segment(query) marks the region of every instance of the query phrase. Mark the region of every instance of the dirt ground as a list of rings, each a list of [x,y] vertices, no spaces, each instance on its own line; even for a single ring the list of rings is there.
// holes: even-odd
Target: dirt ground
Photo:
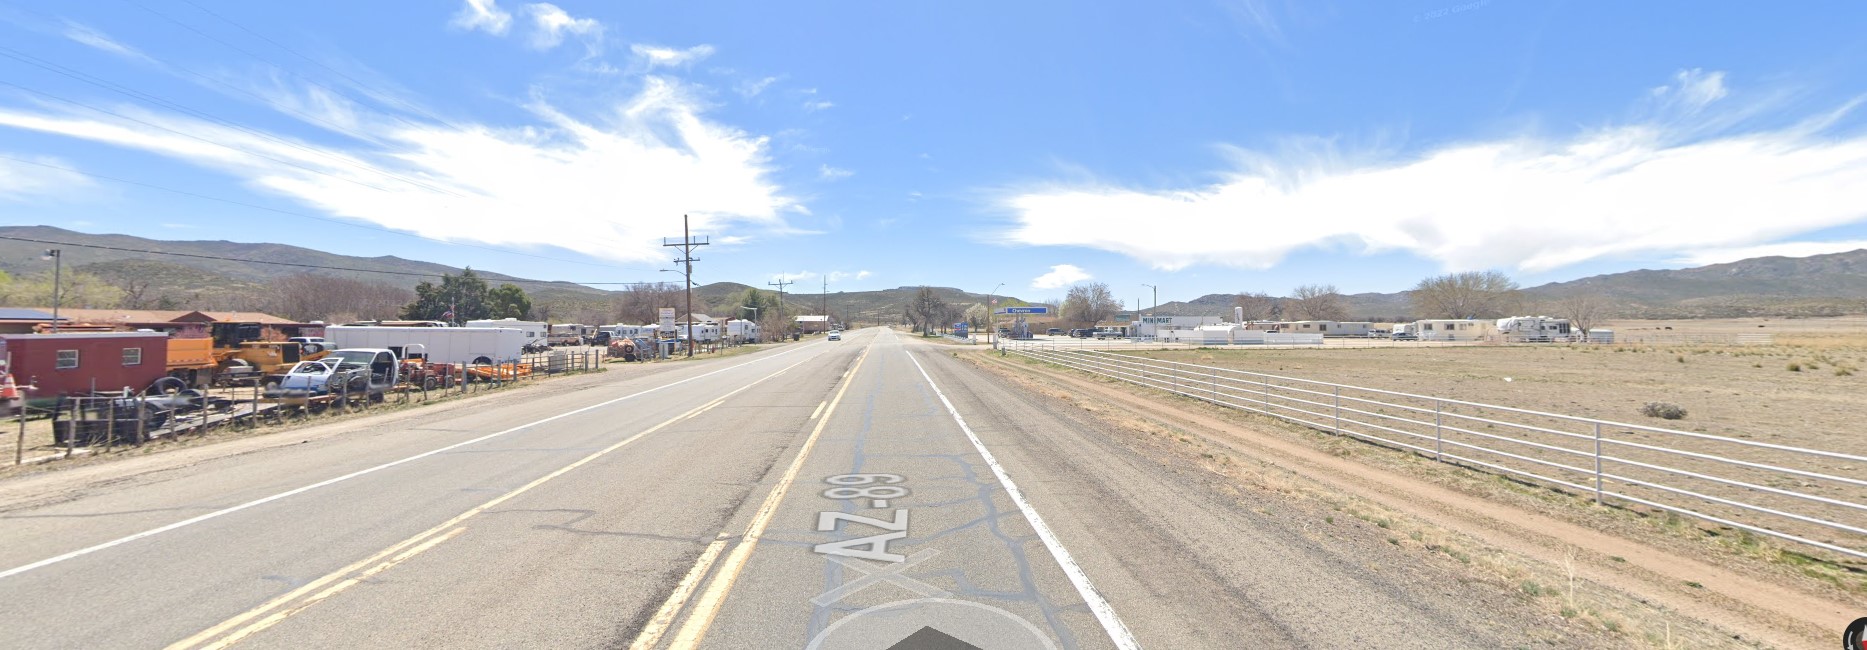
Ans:
[[[1666,331],[1682,334],[1726,334],[1756,330],[1759,323],[1774,335],[1769,345],[1693,343],[1661,344],[1542,344],[1427,347],[1178,350],[1134,353],[1156,358],[1633,423],[1774,443],[1853,453],[1863,449],[1859,423],[1867,407],[1867,317],[1847,319],[1680,321],[1629,321],[1609,324],[1619,333]],[[1641,406],[1654,401],[1673,403],[1687,410],[1684,419],[1668,421],[1642,416]]]
[[[1434,558],[1450,558],[1469,567],[1478,580],[1515,585],[1565,619],[1576,616],[1626,636],[1619,645],[1656,647],[1811,647],[1826,640],[1867,602],[1867,583],[1856,570],[1812,564],[1800,554],[1779,552],[1774,545],[1747,546],[1663,519],[1535,488],[1239,411],[1082,375],[1032,360],[984,355],[976,360],[1023,376],[1034,389],[1101,415],[1116,418],[1139,433],[1168,436],[1203,454],[1197,465],[1250,483],[1312,496],[1333,504],[1339,514],[1371,522],[1395,533],[1390,542]],[[1681,617],[1726,628],[1721,633],[1695,624],[1681,625]]]

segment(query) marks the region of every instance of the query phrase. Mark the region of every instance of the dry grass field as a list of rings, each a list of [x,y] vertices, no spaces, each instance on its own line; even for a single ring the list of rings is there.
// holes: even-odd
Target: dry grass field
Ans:
[[[1592,345],[1544,344],[1427,347],[1173,350],[1135,353],[1155,358],[1633,423],[1775,443],[1854,453],[1864,448],[1860,421],[1867,413],[1867,318],[1794,320],[1630,321],[1609,324],[1620,336],[1658,333],[1713,337],[1768,330],[1774,336],[1769,345],[1700,342]],[[1673,403],[1687,410],[1685,419],[1669,421],[1642,416],[1641,406],[1652,401]]]

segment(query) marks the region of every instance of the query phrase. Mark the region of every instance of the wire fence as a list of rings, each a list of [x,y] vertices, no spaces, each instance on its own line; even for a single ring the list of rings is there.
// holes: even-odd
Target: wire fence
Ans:
[[[1137,385],[1276,418],[1326,432],[1406,450],[1438,460],[1593,496],[1597,503],[1618,501],[1683,515],[1746,532],[1795,542],[1857,559],[1867,557],[1867,457],[1849,454],[1488,404],[1148,358],[1104,350],[1069,348],[1040,343],[1014,342],[1004,346],[1010,353]]]
[[[14,465],[25,463],[27,449],[45,451],[40,442],[28,442],[28,420],[43,420],[49,423],[50,443],[57,453],[32,459],[42,460],[111,451],[120,446],[136,446],[156,439],[201,435],[224,427],[250,427],[323,415],[365,412],[378,405],[407,404],[473,394],[541,378],[601,369],[605,352],[594,350],[558,350],[525,355],[506,361],[477,364],[433,364],[400,362],[392,377],[376,371],[334,381],[316,391],[287,395],[271,389],[277,377],[254,376],[238,379],[230,386],[205,390],[194,388],[166,392],[112,393],[60,397],[48,407],[22,406],[15,416]]]

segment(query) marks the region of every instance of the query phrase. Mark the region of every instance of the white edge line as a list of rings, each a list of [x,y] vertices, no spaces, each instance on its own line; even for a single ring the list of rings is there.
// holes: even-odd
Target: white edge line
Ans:
[[[1121,649],[1139,649],[1139,643],[1106,600],[1095,588],[1088,577],[1027,500],[993,455],[989,451],[912,353],[903,350],[936,393],[942,403],[990,468],[1009,496],[1023,514],[1058,564],[1090,608],[1114,644]]]
[[[603,407],[713,375],[775,358],[812,347],[819,342],[659,386],[570,411],[469,440],[457,443],[272,495],[91,546],[0,572],[0,580],[58,563],[251,508],[410,462],[526,429],[542,424]]]

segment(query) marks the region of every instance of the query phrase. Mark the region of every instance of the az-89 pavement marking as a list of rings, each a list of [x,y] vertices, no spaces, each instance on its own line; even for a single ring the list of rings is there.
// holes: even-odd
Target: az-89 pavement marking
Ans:
[[[841,386],[826,405],[820,404],[821,418],[802,444],[797,455],[767,495],[724,564],[708,586],[671,643],[672,648],[689,649],[697,647],[721,609],[727,596],[746,564],[808,456],[854,379],[855,371],[860,368],[876,341],[872,341],[841,378]],[[631,644],[631,650],[647,650],[657,645],[710,569],[730,538],[723,532],[707,548]]]
[[[819,342],[659,386],[513,427],[508,429],[425,452],[233,506],[91,546],[0,572],[0,580],[131,542],[213,519],[363,476],[466,446],[486,441],[543,424],[604,407],[717,374],[815,347]]]
[[[992,471],[1008,495],[1022,513],[1096,617],[1113,643],[1121,649],[1136,649],[1140,647],[1130,631],[1115,613],[1112,607],[1095,588],[1081,568],[1028,501],[1000,464],[965,421],[956,408],[913,355],[904,350],[910,360],[926,380],[948,412]]]
[[[357,562],[312,581],[250,610],[168,646],[169,650],[192,648],[219,650],[266,629],[370,576],[385,570],[465,530],[458,525],[496,506],[666,427],[712,409],[732,397],[812,359],[803,359],[635,434],[473,508],[442,523]],[[324,590],[289,607],[293,602],[320,589]]]

